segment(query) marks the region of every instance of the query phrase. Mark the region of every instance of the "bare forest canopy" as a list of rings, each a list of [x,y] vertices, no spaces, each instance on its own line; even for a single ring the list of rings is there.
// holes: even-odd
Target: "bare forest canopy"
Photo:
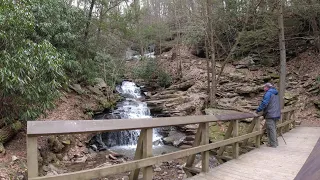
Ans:
[[[247,56],[251,56],[262,65],[272,65],[279,62],[279,28],[278,24],[279,8],[279,0],[18,0],[0,0],[0,119],[5,119],[10,121],[35,119],[47,109],[53,107],[53,100],[59,96],[60,90],[67,87],[70,82],[85,83],[90,84],[97,77],[103,78],[111,87],[123,77],[125,70],[123,65],[126,50],[130,48],[142,54],[146,52],[151,44],[156,44],[156,54],[180,45],[188,45],[197,56],[204,57],[206,53],[218,60],[237,60]],[[319,51],[320,1],[316,0],[285,0],[283,8],[285,38],[288,58],[295,56],[309,48]]]

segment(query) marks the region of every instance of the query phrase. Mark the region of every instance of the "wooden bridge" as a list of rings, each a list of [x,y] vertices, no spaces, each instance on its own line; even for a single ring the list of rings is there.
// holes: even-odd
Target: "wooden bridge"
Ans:
[[[221,179],[234,180],[253,179],[258,180],[262,179],[279,180],[283,179],[312,180],[320,179],[320,165],[319,156],[320,141],[317,145],[319,148],[312,151],[320,136],[320,128],[295,127],[295,122],[294,109],[282,110],[282,117],[277,126],[280,134],[284,133],[286,144],[279,137],[279,148],[274,148],[260,147],[261,142],[261,138],[264,133],[264,127],[261,127],[259,117],[249,113],[239,113],[211,116],[197,116],[125,120],[121,119],[116,120],[60,121],[34,121],[28,122],[27,138],[28,168],[28,179],[33,180],[52,180],[91,179],[104,177],[112,174],[116,174],[131,171],[130,176],[130,180],[137,180],[141,169],[142,171],[144,180],[152,180],[153,174],[153,170],[152,165],[167,161],[184,157],[188,157],[184,169],[190,180],[202,180]],[[141,129],[141,133],[139,138],[134,160],[126,163],[110,166],[51,176],[38,177],[37,141],[37,137],[42,136],[67,134],[90,133],[126,130],[131,130],[133,129]],[[152,156],[152,136],[153,128],[168,126],[183,125],[186,124],[199,124],[193,147],[191,148],[157,156]],[[209,143],[209,123],[219,121],[230,122],[223,141]],[[220,162],[229,161],[209,170],[209,158],[212,150],[216,150],[215,156]],[[239,121],[247,118],[253,118],[253,119],[245,134],[239,134]],[[194,167],[195,155],[201,152],[202,164],[202,169],[198,169]],[[232,146],[232,157],[225,156],[226,146]],[[240,156],[242,148],[253,149],[253,150]],[[306,162],[305,166],[302,165]]]

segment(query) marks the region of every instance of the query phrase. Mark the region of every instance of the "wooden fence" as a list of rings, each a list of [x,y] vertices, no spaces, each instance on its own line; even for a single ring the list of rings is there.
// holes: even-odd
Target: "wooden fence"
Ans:
[[[247,146],[249,137],[254,139],[255,147],[260,147],[260,140],[263,133],[263,128],[261,129],[259,117],[249,113],[234,113],[230,114],[210,116],[206,115],[202,116],[171,117],[165,118],[137,119],[96,120],[81,120],[59,121],[29,121],[27,125],[27,151],[28,179],[33,180],[52,180],[91,179],[103,177],[114,174],[131,171],[130,176],[130,180],[137,180],[140,170],[143,169],[143,180],[151,180],[153,175],[152,165],[167,161],[189,156],[184,169],[189,177],[199,172],[199,170],[193,167],[196,154],[201,153],[202,163],[202,167],[201,172],[209,172],[209,155],[211,149],[218,149],[216,157],[220,160],[227,159],[238,158],[239,154],[239,143],[242,147]],[[132,130],[135,129],[142,129],[139,137],[134,160],[124,163],[107,167],[103,167],[52,176],[48,176],[38,177],[38,156],[37,137],[42,136],[69,134],[92,133],[126,130]],[[153,157],[152,150],[152,138],[153,128],[168,126],[183,125],[188,124],[199,124],[194,143],[192,148],[191,148]],[[219,121],[230,122],[223,141],[209,143],[209,123]],[[282,118],[277,126],[281,133],[289,131],[291,123],[293,128],[295,126],[294,109],[282,110]],[[246,134],[239,136],[239,120],[254,118],[247,130]],[[224,157],[223,154],[227,145],[232,145],[233,153],[232,157]]]

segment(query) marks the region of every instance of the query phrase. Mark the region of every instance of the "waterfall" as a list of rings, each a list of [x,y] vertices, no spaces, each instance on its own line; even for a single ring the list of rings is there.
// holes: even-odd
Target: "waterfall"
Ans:
[[[142,97],[141,91],[139,87],[135,83],[127,81],[123,81],[122,84],[116,87],[117,92],[122,96],[126,98],[117,104],[116,108],[111,113],[113,117],[118,117],[121,119],[131,119],[148,118],[152,118],[151,113],[150,115],[150,110],[145,102],[139,101]],[[138,138],[140,134],[140,130],[123,130],[125,131],[109,132],[100,134],[95,137],[96,142],[100,148],[98,149],[107,149],[108,147],[119,146],[136,146]],[[154,129],[153,134],[153,142],[161,140],[161,136],[158,134],[156,129]]]

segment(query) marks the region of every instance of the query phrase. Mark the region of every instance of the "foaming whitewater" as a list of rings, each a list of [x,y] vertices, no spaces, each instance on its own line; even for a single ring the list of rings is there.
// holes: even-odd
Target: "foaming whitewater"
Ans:
[[[123,81],[121,85],[117,86],[116,89],[121,96],[126,99],[118,103],[115,109],[111,113],[113,117],[117,117],[121,119],[135,119],[148,118],[152,118],[151,115],[150,110],[147,106],[147,103],[140,101],[142,97],[141,90],[135,83],[127,81]],[[112,147],[116,149],[120,147],[123,148],[131,148],[136,147],[137,142],[140,134],[140,130],[127,130],[123,131],[111,132],[101,134],[96,136],[95,140],[100,148],[97,149],[106,149]],[[161,141],[161,136],[158,134],[156,128],[153,131],[153,142]]]

